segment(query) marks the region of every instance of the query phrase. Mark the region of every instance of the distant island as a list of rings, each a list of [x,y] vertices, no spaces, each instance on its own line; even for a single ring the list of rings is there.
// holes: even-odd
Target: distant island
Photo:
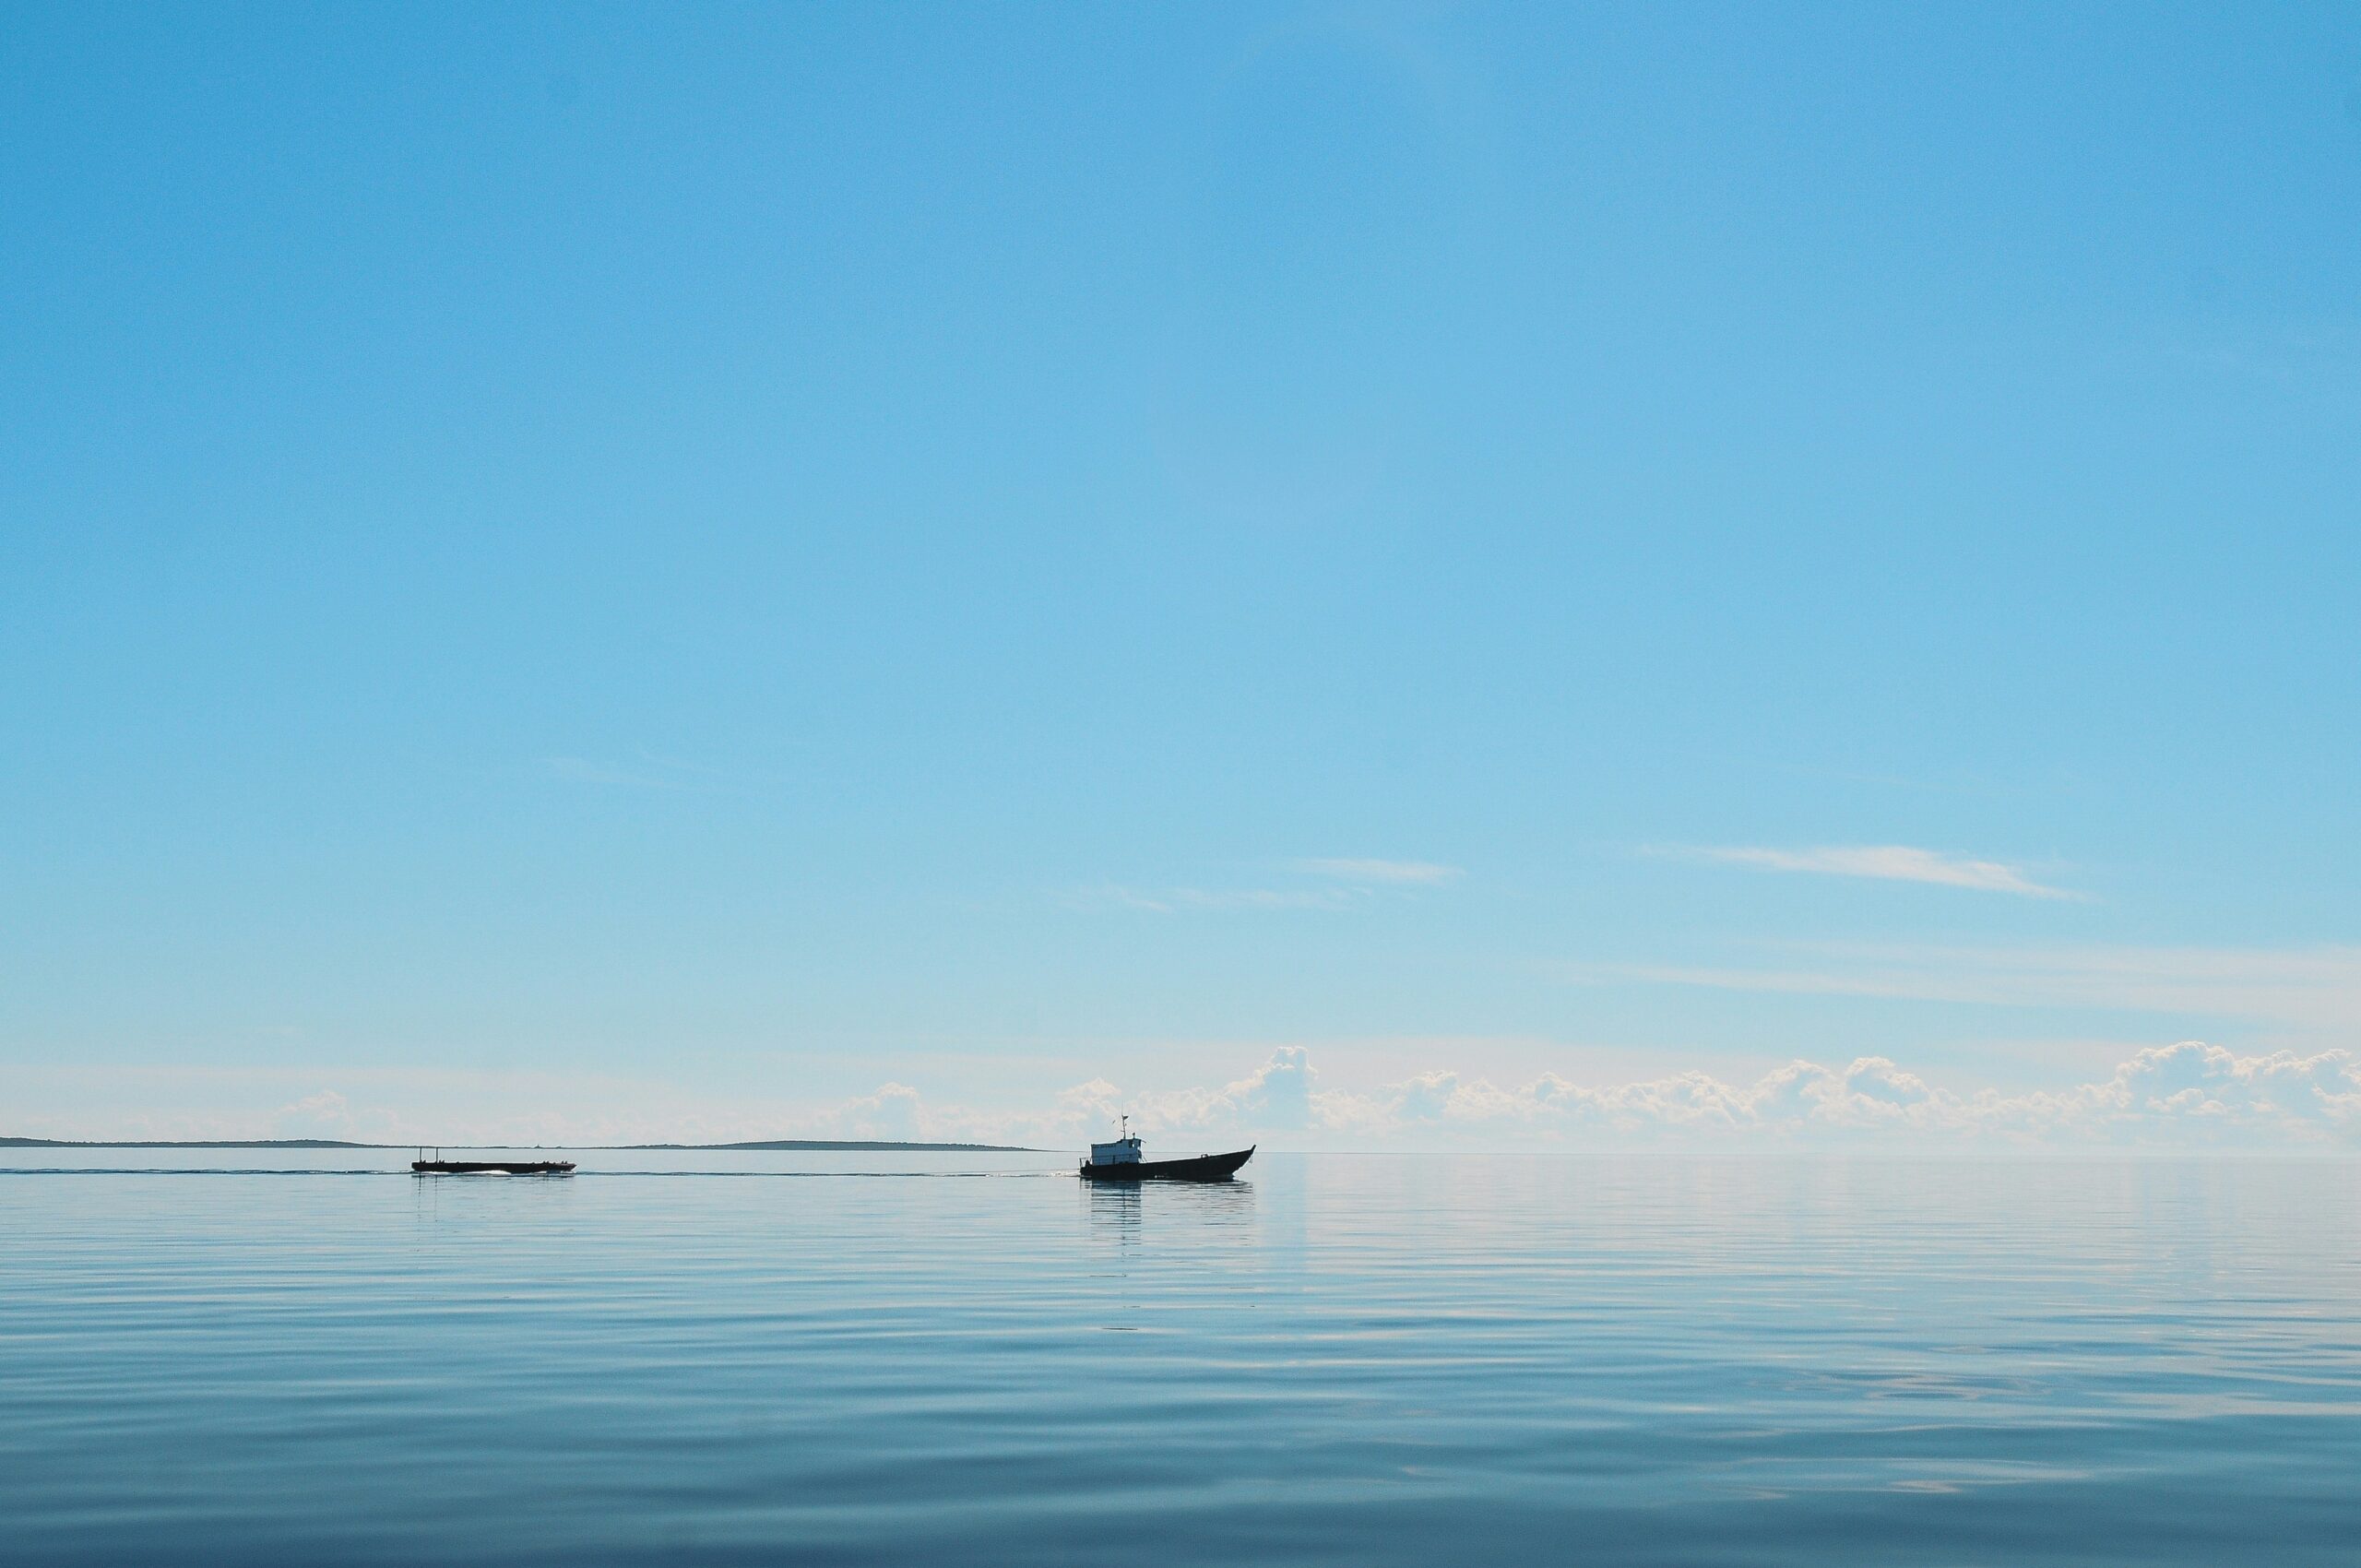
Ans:
[[[708,1144],[656,1143],[622,1146],[599,1146],[623,1150],[749,1150],[919,1151],[923,1152],[1041,1152],[1023,1146],[1001,1146],[975,1143],[781,1139]]]
[[[709,1144],[658,1143],[619,1146],[443,1146],[559,1147],[649,1151],[776,1151],[797,1150],[957,1152],[1041,1152],[1022,1146],[968,1143],[782,1139]],[[0,1147],[113,1148],[341,1148],[357,1149],[409,1147],[415,1146],[363,1143],[328,1139],[166,1140],[68,1140],[0,1135]]]

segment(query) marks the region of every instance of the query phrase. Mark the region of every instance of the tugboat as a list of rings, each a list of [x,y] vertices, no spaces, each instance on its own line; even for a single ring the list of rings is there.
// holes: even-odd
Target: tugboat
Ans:
[[[433,1159],[425,1158],[422,1147],[410,1167],[414,1174],[491,1174],[557,1176],[571,1175],[576,1168],[573,1161],[492,1161],[445,1160],[438,1147]]]
[[[1128,1116],[1122,1118],[1117,1141],[1091,1144],[1090,1156],[1078,1169],[1081,1179],[1092,1182],[1135,1182],[1153,1179],[1194,1182],[1226,1182],[1253,1155],[1254,1146],[1242,1151],[1162,1161],[1144,1161],[1141,1157],[1142,1139],[1128,1133]]]

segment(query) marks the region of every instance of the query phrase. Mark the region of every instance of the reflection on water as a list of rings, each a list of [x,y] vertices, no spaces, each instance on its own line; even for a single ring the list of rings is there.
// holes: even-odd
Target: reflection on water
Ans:
[[[1092,1218],[1102,1233],[1125,1241],[1135,1240],[1142,1222],[1145,1197],[1140,1184],[1080,1182],[1076,1184]]]
[[[1134,1233],[1150,1216],[1190,1226],[1252,1226],[1257,1216],[1254,1181],[1242,1177],[1224,1182],[1076,1182],[1094,1221],[1114,1233]]]
[[[323,1151],[289,1151],[319,1174],[249,1173],[267,1154],[13,1150],[17,1166],[207,1166],[205,1174],[0,1175],[0,1506],[10,1562],[1066,1562],[1146,1542],[1162,1561],[1375,1563],[1508,1559],[1655,1563],[2346,1563],[2361,1529],[2361,1196],[2343,1165],[1270,1157],[1228,1186],[1083,1184],[1061,1157],[585,1154],[573,1180],[326,1174]]]

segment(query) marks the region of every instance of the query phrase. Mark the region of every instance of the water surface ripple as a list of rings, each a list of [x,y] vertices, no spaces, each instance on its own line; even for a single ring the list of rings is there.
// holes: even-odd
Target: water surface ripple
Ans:
[[[2361,1528],[2361,1202],[2347,1167],[2331,1162],[1720,1160],[1655,1158],[1260,1157],[1233,1187],[1090,1188],[1050,1157],[583,1154],[575,1179],[410,1179],[373,1151],[301,1151],[274,1171],[263,1151],[11,1150],[0,1204],[0,1509],[12,1563],[879,1563],[1581,1562],[1644,1564],[2352,1563]]]

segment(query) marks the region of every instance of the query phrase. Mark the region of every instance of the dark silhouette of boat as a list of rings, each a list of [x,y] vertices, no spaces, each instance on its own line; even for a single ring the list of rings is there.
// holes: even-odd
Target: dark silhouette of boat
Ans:
[[[446,1160],[441,1158],[441,1150],[437,1148],[434,1159],[421,1158],[413,1161],[411,1168],[414,1174],[493,1174],[560,1176],[572,1174],[576,1168],[575,1162],[550,1160]]]
[[[1151,1180],[1162,1180],[1207,1182],[1229,1181],[1255,1152],[1252,1146],[1244,1150],[1171,1160],[1147,1161],[1141,1159],[1141,1138],[1128,1134],[1128,1117],[1124,1118],[1118,1141],[1092,1145],[1089,1158],[1080,1164],[1079,1174],[1084,1181],[1109,1182],[1135,1182]]]

